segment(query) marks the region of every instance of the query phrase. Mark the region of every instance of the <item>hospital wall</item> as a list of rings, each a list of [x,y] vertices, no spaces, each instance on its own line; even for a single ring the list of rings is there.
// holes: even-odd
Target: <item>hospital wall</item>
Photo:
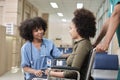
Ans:
[[[25,20],[27,18],[34,17],[38,15],[38,10],[30,3],[26,0],[0,0],[0,25],[3,25],[1,26],[0,27],[0,75],[1,75],[10,70],[11,70],[12,67],[16,67],[17,65],[19,68],[21,60],[20,59],[20,54],[21,56],[20,51],[21,47],[24,42],[24,40],[20,38],[18,28],[19,24],[20,26],[21,21]],[[9,30],[6,30],[6,26],[8,29],[8,26],[10,30],[14,32],[10,32]]]

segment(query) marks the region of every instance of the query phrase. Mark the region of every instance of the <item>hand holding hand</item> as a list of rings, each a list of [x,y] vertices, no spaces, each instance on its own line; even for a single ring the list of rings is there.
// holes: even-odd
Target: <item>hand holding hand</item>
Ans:
[[[51,69],[49,68],[45,70],[45,74],[48,75]]]
[[[35,70],[34,73],[37,77],[41,77],[43,73],[43,71],[41,70]]]

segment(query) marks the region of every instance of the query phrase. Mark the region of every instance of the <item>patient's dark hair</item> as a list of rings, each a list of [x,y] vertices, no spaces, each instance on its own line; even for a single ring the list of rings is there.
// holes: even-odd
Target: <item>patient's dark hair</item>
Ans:
[[[74,19],[73,17],[72,21],[75,25],[77,29],[77,31],[81,37],[89,39],[90,37],[94,37],[96,32],[96,24],[95,17],[92,12],[86,9],[82,9],[84,8],[75,10],[74,15]]]
[[[44,20],[40,17],[35,17],[33,18],[27,19],[21,23],[21,25],[19,27],[20,35],[23,39],[28,40],[32,42],[33,40],[33,36],[32,31],[37,28],[40,29],[38,28],[42,28],[44,31],[45,32],[47,28],[47,24],[45,20]]]

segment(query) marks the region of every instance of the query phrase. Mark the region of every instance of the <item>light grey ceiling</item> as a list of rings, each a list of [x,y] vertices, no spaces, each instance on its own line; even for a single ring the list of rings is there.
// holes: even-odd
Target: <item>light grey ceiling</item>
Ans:
[[[48,14],[56,16],[57,14],[57,12],[62,12],[64,16],[62,17],[65,18],[68,20],[69,18],[70,20],[73,15],[73,13],[76,8],[76,3],[79,2],[83,3],[84,4],[84,8],[91,10],[93,12],[94,12],[95,15],[96,13],[98,10],[98,9],[104,0],[27,0],[29,1],[41,11],[39,12],[46,13],[50,13]],[[59,8],[55,9],[51,7],[50,2],[56,2],[57,3]],[[58,15],[57,17],[59,17]]]

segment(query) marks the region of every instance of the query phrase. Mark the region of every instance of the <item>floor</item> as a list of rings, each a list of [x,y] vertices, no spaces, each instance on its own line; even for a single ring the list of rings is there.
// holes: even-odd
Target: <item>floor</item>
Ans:
[[[22,70],[18,68],[13,68],[12,70],[8,72],[1,76],[0,75],[0,80],[24,80]]]
[[[0,75],[0,80],[24,80],[24,76],[22,70],[20,68],[14,67],[13,67],[11,71],[8,72],[1,76]],[[37,80],[42,80],[40,79],[34,79]],[[56,79],[52,79],[55,80],[56,80]],[[110,73],[111,73],[111,72],[110,71]],[[94,76],[94,75],[93,74],[93,76]],[[45,78],[45,80],[46,80],[46,79]],[[57,79],[57,80],[58,80],[59,79]],[[61,80],[61,79],[60,78],[60,80]],[[113,80],[114,80],[114,79],[113,78]]]

